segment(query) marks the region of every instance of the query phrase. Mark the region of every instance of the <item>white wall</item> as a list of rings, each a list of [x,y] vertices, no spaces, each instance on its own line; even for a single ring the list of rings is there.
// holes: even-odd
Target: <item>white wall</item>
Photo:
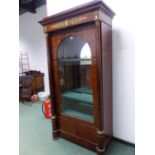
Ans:
[[[118,0],[117,2],[113,0],[110,1],[112,2],[108,5],[115,10],[116,14],[116,15],[113,21],[113,128],[114,126],[113,132],[114,136],[115,136],[130,142],[135,143],[135,67],[135,58],[134,31],[134,10],[133,6],[134,2],[133,0]]]
[[[133,30],[134,24],[133,20],[134,14],[133,6],[134,4],[134,0],[116,0],[118,1],[112,0],[103,0],[111,9],[115,11],[116,15],[113,21],[113,135],[116,137],[135,144],[135,108],[134,77],[134,58],[134,34]],[[54,2],[50,0],[47,0],[47,8],[48,16],[70,8],[77,5],[90,1],[91,0],[65,0],[65,2],[58,0]]]
[[[49,93],[48,71],[47,63],[46,46],[45,35],[44,35],[42,26],[37,22],[43,19],[42,18],[46,17],[47,16],[47,12],[46,5],[43,6],[38,8],[36,14],[33,14],[28,12],[21,15],[20,14],[19,21],[19,46],[20,52],[24,52],[27,51],[31,70],[37,70],[42,72],[45,73],[44,81],[45,85],[45,91]]]

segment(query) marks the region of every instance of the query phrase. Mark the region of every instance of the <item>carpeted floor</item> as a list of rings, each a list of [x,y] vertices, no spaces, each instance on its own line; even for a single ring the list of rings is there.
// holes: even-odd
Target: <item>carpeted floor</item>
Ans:
[[[44,117],[41,110],[41,103],[39,102],[37,103],[28,103],[22,104],[24,103],[19,103],[19,131],[20,129],[19,135],[20,139],[19,140],[20,144],[19,145],[19,155],[95,155],[97,154],[93,152],[82,147],[60,138],[59,140],[55,141],[52,140],[51,130],[51,121],[44,118]],[[124,144],[114,140],[115,141],[112,141],[105,155],[134,155],[134,147]]]

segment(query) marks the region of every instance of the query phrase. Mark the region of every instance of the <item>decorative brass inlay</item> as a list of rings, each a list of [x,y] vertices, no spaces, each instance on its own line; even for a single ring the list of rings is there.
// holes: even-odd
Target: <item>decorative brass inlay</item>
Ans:
[[[47,33],[47,26],[44,26],[43,28],[45,33],[46,31]]]
[[[61,28],[65,27],[66,20],[65,22],[63,21],[64,22],[60,22],[50,26],[50,28],[55,29]]]
[[[96,16],[95,14],[95,20],[99,19],[98,18],[97,14]]]
[[[59,29],[65,27],[74,25],[80,23],[88,18],[85,16],[82,17],[81,15],[80,17],[76,17],[64,20],[65,21],[59,22],[50,26],[51,29]]]
[[[52,118],[50,119],[55,120],[56,118],[56,116],[52,116]]]
[[[58,132],[58,130],[53,130],[55,131],[51,131],[54,132]]]
[[[45,33],[45,36],[48,37],[48,33]]]
[[[97,132],[99,135],[103,135],[105,133],[104,130],[100,131],[101,130],[97,130]]]
[[[97,145],[96,150],[99,152],[105,152],[105,148],[103,149],[99,149]]]
[[[95,13],[95,20],[99,20],[99,12],[97,10]]]
[[[65,20],[65,26],[68,26],[68,22],[69,21]]]
[[[95,22],[96,26],[99,26],[100,22],[100,20],[96,20]]]

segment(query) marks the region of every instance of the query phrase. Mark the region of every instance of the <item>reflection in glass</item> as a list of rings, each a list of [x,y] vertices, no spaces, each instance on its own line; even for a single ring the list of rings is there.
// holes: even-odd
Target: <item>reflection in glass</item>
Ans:
[[[70,36],[63,40],[59,47],[58,52],[58,56],[59,78],[60,89],[61,103],[61,107],[62,113],[73,117],[92,122],[93,120],[93,98],[91,72],[92,74],[91,65],[92,64],[91,57],[91,52],[90,48],[88,44],[85,40],[80,37],[76,36]]]
[[[91,51],[89,46],[87,42],[82,48],[81,50],[80,57],[82,59],[91,59]]]

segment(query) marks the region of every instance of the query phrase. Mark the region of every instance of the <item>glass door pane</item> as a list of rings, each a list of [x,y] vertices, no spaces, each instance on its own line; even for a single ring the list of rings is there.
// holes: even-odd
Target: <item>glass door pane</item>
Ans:
[[[93,101],[92,80],[92,69],[91,67],[92,63],[91,56],[91,52],[90,48],[88,44],[85,40],[80,37],[76,36],[69,36],[61,42],[61,43],[58,50],[58,58],[59,78],[61,102],[61,110],[62,114],[68,115],[74,117],[91,122],[93,122]]]

